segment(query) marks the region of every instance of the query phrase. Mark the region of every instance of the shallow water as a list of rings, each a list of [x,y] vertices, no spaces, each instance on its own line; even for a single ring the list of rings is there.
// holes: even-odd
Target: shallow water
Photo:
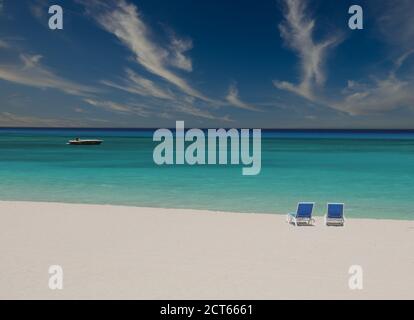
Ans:
[[[199,166],[177,165],[160,167],[154,164],[152,152],[157,143],[152,141],[152,130],[84,130],[18,129],[0,129],[0,200],[19,200],[128,205],[139,206],[184,208],[266,213],[283,213],[294,210],[298,201],[316,201],[316,214],[323,215],[328,202],[343,202],[346,206],[346,216],[353,217],[401,219],[414,219],[414,132],[389,133],[385,132],[272,131],[263,133],[262,146],[262,170],[259,176],[242,176],[242,166],[227,166],[211,165]],[[76,136],[102,138],[106,141],[100,146],[67,146],[66,141]]]

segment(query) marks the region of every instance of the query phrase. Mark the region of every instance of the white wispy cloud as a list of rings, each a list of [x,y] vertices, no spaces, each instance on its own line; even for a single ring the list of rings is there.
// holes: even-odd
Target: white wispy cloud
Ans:
[[[392,45],[394,50],[408,50],[414,48],[414,26],[413,21],[414,1],[410,0],[403,0],[383,1],[380,6],[377,0],[369,0],[368,3],[376,19],[376,25],[374,30],[378,30],[380,34],[380,39],[387,42]]]
[[[413,91],[414,87],[408,82],[402,81],[393,77],[381,80],[377,80],[374,84],[367,86],[361,90],[356,90],[352,93],[346,96],[344,100],[333,104],[332,105],[339,110],[346,112],[352,115],[370,114],[381,113],[396,109],[401,107],[414,106],[414,98]]]
[[[38,1],[33,1],[29,7],[29,9],[32,15],[38,20],[44,19],[46,16],[48,11],[46,10],[47,8],[46,7],[47,3],[45,3],[45,1],[36,0]]]
[[[213,114],[204,108],[204,109],[199,108],[195,106],[194,107],[194,103],[181,101],[173,105],[173,108],[178,112],[205,119],[223,122],[232,122],[233,120],[228,116],[217,116]]]
[[[142,117],[146,117],[150,115],[150,112],[143,107],[139,105],[133,104],[123,104],[107,100],[99,100],[92,98],[87,98],[83,101],[95,107],[101,108],[108,111],[113,112],[124,114],[130,114],[137,115]]]
[[[17,115],[13,113],[7,112],[0,112],[0,126],[10,127],[13,126],[19,127],[20,126],[24,127],[25,126],[47,126],[58,127],[63,125],[65,126],[69,125],[71,121],[67,121],[60,119],[43,118],[31,116],[27,116]]]
[[[231,104],[237,107],[251,110],[255,110],[252,106],[244,102],[239,98],[237,90],[232,89],[229,94],[228,101],[220,101],[207,97],[192,86],[177,71],[183,71],[190,72],[194,69],[192,61],[187,52],[193,48],[192,39],[179,37],[173,30],[167,30],[166,40],[162,43],[156,40],[150,29],[144,21],[138,8],[125,0],[115,2],[107,1],[96,1],[76,0],[84,5],[89,15],[93,17],[102,28],[117,37],[120,42],[134,54],[135,61],[148,72],[155,76],[150,79],[129,69],[126,70],[126,77],[118,81],[105,80],[100,82],[107,86],[149,98],[146,103],[150,106],[154,116],[163,117],[170,117],[176,114],[186,114],[200,119],[227,122],[232,121],[229,116],[218,115],[212,111]],[[107,105],[99,104],[110,109]],[[162,80],[161,84],[158,80]]]
[[[4,65],[0,65],[0,79],[3,80],[19,84],[44,89],[56,89],[68,94],[82,96],[97,92],[97,90],[93,88],[79,84],[61,77],[48,68],[41,64],[42,55],[36,55],[20,54],[19,57],[20,63]]]
[[[282,37],[285,41],[288,47],[295,51],[299,57],[301,66],[301,80],[299,84],[293,84],[289,82],[275,80],[274,84],[278,89],[287,90],[311,100],[315,100],[316,96],[314,90],[315,88],[324,84],[326,77],[324,69],[324,65],[328,50],[339,42],[340,37],[334,36],[323,41],[317,42],[313,39],[313,35],[315,24],[315,20],[308,17],[306,1],[300,0],[284,0],[285,6],[285,21],[279,27]]]
[[[404,53],[399,57],[397,59],[395,62],[395,68],[392,72],[394,75],[395,73],[395,72],[399,70],[404,63],[410,56],[414,54],[414,49],[410,49]],[[414,47],[414,44],[413,45]]]
[[[126,69],[126,79],[123,80],[121,84],[113,83],[115,82],[104,80],[100,82],[114,88],[125,91],[130,93],[148,97],[152,97],[169,100],[174,99],[174,95],[169,91],[160,87],[152,81],[141,76],[136,73],[130,69]]]
[[[77,0],[86,6],[91,14],[102,28],[113,34],[127,47],[134,53],[137,62],[149,72],[158,76],[178,88],[186,94],[207,101],[211,100],[187,83],[187,81],[168,68],[168,66],[174,66],[188,71],[192,70],[191,61],[182,54],[190,48],[189,43],[178,40],[173,41],[172,46],[173,50],[169,51],[168,46],[162,46],[152,39],[149,29],[142,19],[137,7],[133,4],[128,3],[124,0],[120,0],[115,2],[107,2],[89,1]]]
[[[0,112],[0,126],[3,127],[79,127],[91,125],[95,126],[97,124],[109,122],[107,120],[101,119],[86,119],[88,120],[72,119],[49,118],[34,116],[21,115],[9,112]]]
[[[223,105],[223,102],[208,98],[193,87],[173,69],[177,69],[188,72],[193,70],[192,59],[186,54],[193,46],[191,39],[178,37],[173,31],[169,30],[168,35],[168,41],[161,44],[154,39],[149,28],[144,22],[138,9],[135,5],[122,0],[116,2],[104,1],[93,1],[77,0],[86,7],[87,11],[98,23],[103,29],[115,35],[134,55],[136,62],[148,72],[156,76],[166,84],[172,85],[173,90],[163,84],[151,80],[129,69],[126,70],[126,77],[118,82],[105,80],[100,83],[120,90],[150,98],[167,101],[161,102],[147,101],[152,110],[154,116],[166,117],[177,113],[181,113],[202,119],[228,122],[232,120],[227,116],[214,115],[209,109],[215,109]],[[120,107],[100,102],[98,106],[114,110]]]
[[[228,103],[235,107],[247,110],[254,111],[259,111],[257,108],[249,104],[244,102],[240,99],[238,90],[236,85],[232,84],[229,89],[228,95],[227,95],[226,99]]]
[[[334,95],[331,91],[331,95],[341,98],[329,98],[318,90],[325,84],[326,76],[324,65],[328,51],[341,41],[341,36],[334,36],[324,41],[315,42],[313,35],[316,21],[310,17],[304,0],[283,0],[286,6],[284,23],[280,24],[280,32],[287,45],[297,53],[300,59],[301,67],[301,82],[297,85],[283,81],[274,81],[274,85],[279,89],[286,90],[319,104],[352,115],[380,114],[403,107],[414,107],[414,85],[412,79],[404,80],[397,75],[398,71],[410,57],[414,53],[412,41],[408,45],[404,44],[409,39],[414,40],[414,29],[411,21],[410,8],[414,9],[413,1],[397,0],[403,8],[393,4],[390,11],[385,10],[384,14],[379,16],[378,21],[389,27],[382,29],[383,39],[389,43],[398,44],[398,48],[402,48],[406,51],[399,54],[387,76],[377,77],[372,75],[369,80],[361,81],[350,80],[347,87],[342,92],[342,98],[340,94]],[[393,35],[397,28],[389,28],[398,25],[398,35]]]
[[[10,47],[8,43],[5,41],[0,39],[0,49],[8,49]]]
[[[142,117],[148,117],[173,118],[173,115],[177,114],[183,114],[192,116],[197,118],[227,122],[232,120],[227,116],[222,117],[214,115],[204,108],[204,109],[199,108],[194,105],[194,98],[188,97],[183,99],[170,101],[168,106],[163,106],[159,105],[154,109],[155,106],[145,106],[132,103],[120,103],[107,100],[102,100],[94,98],[88,98],[84,99],[84,102],[90,105],[107,111],[125,115],[136,115]]]
[[[368,2],[376,18],[377,31],[379,32],[379,39],[388,45],[388,54],[394,57],[392,66],[386,76],[379,76],[371,75],[371,80],[348,81],[348,86],[343,93],[344,96],[342,100],[333,102],[330,106],[353,115],[382,114],[400,108],[410,108],[414,109],[414,75],[409,73],[413,66],[414,61],[413,57],[414,53],[414,25],[412,22],[412,13],[414,10],[414,2],[410,0],[396,0],[392,2],[384,2],[379,6],[377,1],[371,0]]]
[[[330,103],[332,107],[353,115],[380,113],[386,112],[403,107],[414,107],[414,84],[412,80],[411,81],[400,79],[397,75],[398,70],[402,67],[410,55],[414,53],[410,50],[403,54],[395,60],[394,65],[387,77],[373,80],[371,83],[362,83],[354,81],[348,81],[348,87],[343,91],[344,97],[342,101]]]
[[[170,53],[171,57],[170,64],[180,69],[190,72],[193,70],[191,58],[187,57],[185,53],[193,48],[192,40],[188,39],[181,39],[177,37],[174,33],[171,37]]]

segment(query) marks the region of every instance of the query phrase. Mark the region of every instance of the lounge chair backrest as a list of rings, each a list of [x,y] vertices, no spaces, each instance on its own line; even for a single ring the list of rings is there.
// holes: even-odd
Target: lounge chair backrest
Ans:
[[[302,218],[311,218],[312,216],[312,214],[314,203],[299,203],[298,206],[297,211],[297,215],[295,216]]]
[[[337,219],[343,218],[344,208],[344,204],[334,203],[329,203],[328,206],[328,212],[327,214],[328,218],[339,218]]]

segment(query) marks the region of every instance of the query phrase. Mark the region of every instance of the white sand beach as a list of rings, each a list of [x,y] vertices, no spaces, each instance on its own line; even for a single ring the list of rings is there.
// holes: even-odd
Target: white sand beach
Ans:
[[[0,206],[0,299],[308,299],[414,299],[414,221],[348,219],[344,228],[323,226],[323,218],[318,217],[315,227],[296,227],[286,224],[284,215],[226,213],[191,210],[143,208],[116,206],[18,202],[2,202]],[[48,269],[50,265],[61,265],[64,271],[63,290],[49,290],[48,285]],[[350,265],[360,265],[363,269],[363,290],[350,290],[348,286]]]

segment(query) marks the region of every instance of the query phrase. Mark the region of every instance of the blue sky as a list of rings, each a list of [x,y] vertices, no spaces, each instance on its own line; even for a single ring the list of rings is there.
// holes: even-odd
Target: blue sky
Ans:
[[[30,0],[0,0],[0,126],[85,127],[173,127],[176,120],[184,120],[190,127],[335,128],[414,128],[414,24],[411,20],[414,4],[412,0],[375,1],[270,0],[216,0],[202,1],[180,0],[131,0],[109,1],[83,0],[66,1]],[[364,8],[364,30],[351,31],[348,27],[348,8],[354,3]],[[52,31],[48,27],[48,7],[54,4],[62,5],[64,12],[64,29]]]

